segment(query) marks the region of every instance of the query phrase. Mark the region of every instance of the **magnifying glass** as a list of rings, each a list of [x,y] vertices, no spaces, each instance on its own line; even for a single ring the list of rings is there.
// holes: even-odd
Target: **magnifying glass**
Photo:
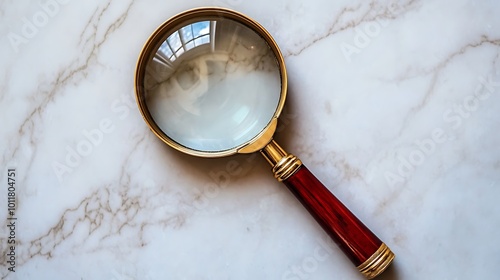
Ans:
[[[138,106],[148,126],[161,140],[173,148],[190,155],[209,158],[260,152],[271,165],[275,178],[284,183],[368,280],[382,273],[394,259],[394,255],[388,247],[343,205],[304,165],[296,156],[289,154],[274,141],[273,137],[287,94],[287,75],[283,56],[277,44],[271,36],[259,23],[240,13],[223,8],[202,8],[187,11],[173,17],[156,29],[146,43],[139,57],[136,70],[135,85]]]

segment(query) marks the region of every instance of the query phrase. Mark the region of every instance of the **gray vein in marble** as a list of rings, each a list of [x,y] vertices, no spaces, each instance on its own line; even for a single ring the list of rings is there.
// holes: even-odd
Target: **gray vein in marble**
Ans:
[[[139,135],[139,138],[133,146],[132,144],[130,150],[127,154],[127,156],[122,162],[122,167],[120,171],[120,175],[119,176],[120,180],[119,182],[121,186],[126,186],[130,185],[130,181],[131,177],[130,174],[126,170],[131,159],[134,154],[142,144],[145,144],[145,140],[151,135],[147,129],[145,127],[145,131]]]
[[[18,180],[25,181],[30,171],[37,150],[35,128],[38,122],[42,122],[42,114],[49,104],[55,101],[56,97],[62,93],[66,85],[71,82],[78,82],[78,78],[87,75],[86,71],[91,67],[90,63],[92,58],[97,56],[100,48],[109,38],[111,34],[120,28],[125,21],[134,2],[132,1],[128,6],[125,12],[120,15],[112,24],[108,26],[102,39],[97,41],[95,37],[95,31],[91,37],[94,41],[90,53],[82,59],[75,59],[65,68],[59,72],[53,81],[49,84],[47,89],[40,90],[40,86],[30,97],[36,102],[36,96],[42,96],[42,100],[38,101],[35,106],[22,122],[14,139],[10,139],[9,143],[11,154],[4,153],[2,160],[2,165],[4,165],[17,156],[21,147],[22,139],[28,138],[30,144],[34,151],[30,159],[27,160],[27,166],[23,168],[25,171]],[[53,250],[62,242],[72,234],[72,230],[68,231],[63,230],[68,224],[67,216],[85,207],[92,200],[99,200],[103,191],[98,191],[85,199],[77,208],[66,210],[59,222],[47,232],[47,234],[31,242],[31,246],[28,250],[29,258],[40,255],[50,258]],[[26,261],[26,255],[20,255],[20,264]],[[74,229],[79,222],[70,225]],[[81,219],[85,220],[88,216],[86,215]],[[20,249],[24,245],[20,241]],[[106,202],[101,200],[100,204]],[[5,252],[1,255],[5,257]],[[47,243],[51,245],[46,247]]]
[[[497,46],[500,46],[500,39],[490,39],[486,36],[483,35],[479,41],[474,43],[469,43],[463,46],[449,55],[440,63],[430,69],[420,71],[421,75],[414,75],[417,76],[425,76],[431,74],[433,74],[429,88],[421,102],[418,106],[412,108],[411,112],[406,117],[403,123],[403,125],[398,135],[402,135],[408,126],[410,121],[414,119],[415,115],[423,109],[428,102],[433,93],[439,76],[444,69],[456,58],[475,48],[480,47],[486,44]],[[411,191],[407,186],[409,180],[405,180],[401,185],[387,196],[379,205],[375,211],[375,215],[379,215],[385,210],[388,205],[397,201],[398,199],[404,192]],[[449,163],[444,172],[445,174],[447,169],[451,172],[455,169],[454,167],[463,163],[472,161],[466,156],[466,150],[460,150],[460,160],[454,161],[451,166]],[[500,61],[500,49],[498,49],[496,57],[492,64],[493,67],[492,72],[498,71],[497,65]],[[418,196],[421,196],[427,192],[429,188],[422,188]],[[410,76],[406,76],[400,80],[414,78]],[[442,172],[439,176],[443,176]]]
[[[447,67],[449,63],[453,61],[457,57],[462,55],[474,48],[480,47],[487,44],[500,47],[500,38],[492,39],[487,34],[483,34],[479,39],[472,42],[468,43],[454,51],[449,55],[444,58],[444,60],[431,67],[427,69],[418,69],[411,72],[407,71],[404,75],[396,77],[393,81],[403,81],[408,80],[413,78],[425,76],[433,73],[438,72]]]
[[[139,185],[131,185],[133,170],[127,170],[134,161],[132,157],[148,147],[147,143],[148,133],[140,133],[136,138],[135,144],[131,145],[128,155],[123,162],[123,166],[120,173],[120,181],[116,184],[108,184],[101,187],[84,198],[77,206],[64,210],[59,221],[40,237],[30,241],[21,241],[19,245],[20,250],[18,266],[22,265],[37,257],[52,258],[57,254],[57,248],[73,238],[80,238],[74,234],[78,230],[88,230],[83,240],[74,243],[71,251],[88,253],[103,250],[108,247],[120,247],[121,238],[129,238],[131,230],[137,243],[132,246],[143,247],[149,242],[144,239],[144,233],[147,227],[153,226],[174,229],[182,227],[189,212],[178,211],[191,209],[189,200],[183,199],[182,194],[174,193],[170,190],[157,186],[146,188]],[[151,217],[150,213],[154,213],[156,208],[162,210],[164,199],[176,201],[177,205],[163,214],[159,217]],[[89,239],[97,239],[99,244],[89,245]],[[113,206],[113,201],[119,198],[118,207]],[[124,229],[128,229],[127,236],[122,236]],[[136,193],[137,188],[142,190]],[[148,215],[142,215],[142,213],[148,213]]]
[[[96,38],[99,24],[101,21],[102,17],[106,12],[111,5],[112,1],[110,0],[106,6],[102,10],[97,17],[96,21],[93,25],[94,32],[91,33],[90,37],[86,39],[84,45],[86,45],[90,42],[93,42],[92,50],[88,58],[89,58],[88,62],[93,55],[97,55],[98,51],[103,44],[107,41],[108,37],[121,27],[127,18],[131,9],[134,5],[134,1],[131,1],[128,5],[125,11],[108,26],[101,40],[97,42]],[[90,28],[90,23],[94,21],[92,19],[97,15],[97,10],[89,20],[85,28]],[[82,33],[82,36],[85,32],[85,29]]]
[[[487,35],[483,35],[480,40],[475,42],[466,44],[446,57],[443,61],[429,69],[422,70],[418,71],[412,75],[406,75],[397,79],[397,81],[402,81],[422,76],[432,75],[428,88],[420,102],[413,107],[411,109],[404,120],[398,135],[402,135],[409,126],[409,122],[427,105],[430,99],[433,94],[438,80],[442,72],[453,60],[462,55],[473,49],[480,47],[484,45],[491,45],[500,47],[500,39],[490,39]]]
[[[333,186],[339,186],[344,183],[354,180],[358,180],[366,183],[361,170],[350,163],[348,161],[345,157],[338,153],[334,151],[329,151],[327,152],[318,150],[317,145],[311,144],[307,145],[303,144],[299,144],[295,149],[297,154],[300,154],[302,158],[309,158],[308,162],[312,166],[324,166],[329,167],[329,169],[333,167],[333,176],[330,172],[329,175],[332,179],[331,184]]]
[[[396,13],[391,12],[390,5],[386,6],[381,9],[377,8],[377,2],[370,2],[368,8],[361,17],[356,17],[356,21],[351,21],[346,24],[342,24],[340,23],[345,15],[356,12],[362,8],[362,5],[358,5],[349,7],[344,7],[334,18],[333,22],[325,33],[318,35],[314,37],[297,50],[291,50],[285,53],[283,57],[297,56],[317,43],[335,34],[349,29],[353,29],[364,23],[382,19],[389,20],[394,20],[406,13],[415,9],[416,3],[420,2],[417,0],[411,0],[407,2],[399,4],[401,10]]]
[[[80,39],[77,45],[82,45],[80,44],[86,45],[93,39],[95,40],[96,35],[98,30],[99,24],[103,16],[110,6],[111,5],[111,1],[110,1],[101,9],[97,6],[94,12],[87,22],[80,35]],[[91,35],[86,38],[84,44],[83,42],[86,32],[92,29]]]
[[[96,31],[89,37],[93,39],[92,49],[89,54],[82,59],[78,58],[69,63],[69,65],[58,73],[55,79],[48,85],[48,89],[42,90],[40,93],[38,90],[32,94],[33,97],[41,95],[43,99],[34,107],[21,124],[16,139],[12,140],[16,143],[14,147],[8,150],[12,150],[11,154],[3,159],[3,165],[11,159],[15,158],[20,148],[20,140],[28,134],[30,144],[36,155],[36,137],[34,134],[34,130],[36,123],[41,121],[41,117],[42,113],[52,101],[53,103],[57,95],[63,93],[63,87],[72,81],[76,82],[79,77],[87,75],[87,71],[91,65],[92,58],[96,57],[99,52],[100,47],[106,42],[111,34],[118,29],[125,21],[134,2],[131,1],[126,10],[115,20],[110,24],[101,40],[96,40]],[[24,174],[28,174],[33,161],[33,156],[29,161]],[[103,11],[107,10],[111,1],[105,7]],[[98,17],[99,21],[102,15]],[[85,41],[89,42],[90,40]]]

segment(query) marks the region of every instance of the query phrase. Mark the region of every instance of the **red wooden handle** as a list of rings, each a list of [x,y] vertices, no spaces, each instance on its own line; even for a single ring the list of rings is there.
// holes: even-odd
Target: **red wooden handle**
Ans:
[[[357,267],[362,274],[370,280],[382,273],[391,263],[395,256],[389,248],[343,205],[302,163],[297,157],[291,154],[287,154],[273,139],[260,151],[267,161],[271,164],[273,173],[276,179],[283,182],[305,207],[310,213]]]
[[[301,166],[300,169],[283,182],[317,221],[327,233],[338,245],[357,267],[364,263],[377,252],[382,245],[382,241],[373,233],[326,188],[305,166]]]

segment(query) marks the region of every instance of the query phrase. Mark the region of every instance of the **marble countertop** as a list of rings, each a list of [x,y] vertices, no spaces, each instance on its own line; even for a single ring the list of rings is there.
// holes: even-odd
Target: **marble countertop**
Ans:
[[[273,178],[269,166],[259,154],[215,159],[203,159],[184,155],[164,145],[146,126],[134,101],[134,66],[144,42],[159,24],[179,12],[199,6],[221,6],[238,10],[258,20],[275,38],[284,54],[289,74],[289,94],[276,138],[289,152],[297,154],[315,175],[397,254],[394,264],[380,279],[390,280],[413,279],[497,279],[500,260],[500,205],[500,117],[500,3],[496,1],[258,1],[225,0],[203,1],[94,1],[45,0],[0,2],[0,115],[3,122],[0,134],[1,157],[0,216],[0,279],[172,279],[176,280],[213,279],[364,279],[291,194]],[[15,252],[15,267],[8,263]],[[319,249],[327,256],[318,259]]]

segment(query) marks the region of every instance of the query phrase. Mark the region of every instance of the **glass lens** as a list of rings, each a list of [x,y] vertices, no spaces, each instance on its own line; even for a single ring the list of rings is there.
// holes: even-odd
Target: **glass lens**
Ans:
[[[278,62],[267,42],[253,30],[233,20],[221,18],[206,20],[196,20],[184,25],[169,33],[147,65],[144,84],[145,99],[148,110],[158,127],[170,138],[181,145],[190,149],[207,152],[216,152],[234,149],[250,141],[266,128],[278,107],[281,93],[281,80]]]

